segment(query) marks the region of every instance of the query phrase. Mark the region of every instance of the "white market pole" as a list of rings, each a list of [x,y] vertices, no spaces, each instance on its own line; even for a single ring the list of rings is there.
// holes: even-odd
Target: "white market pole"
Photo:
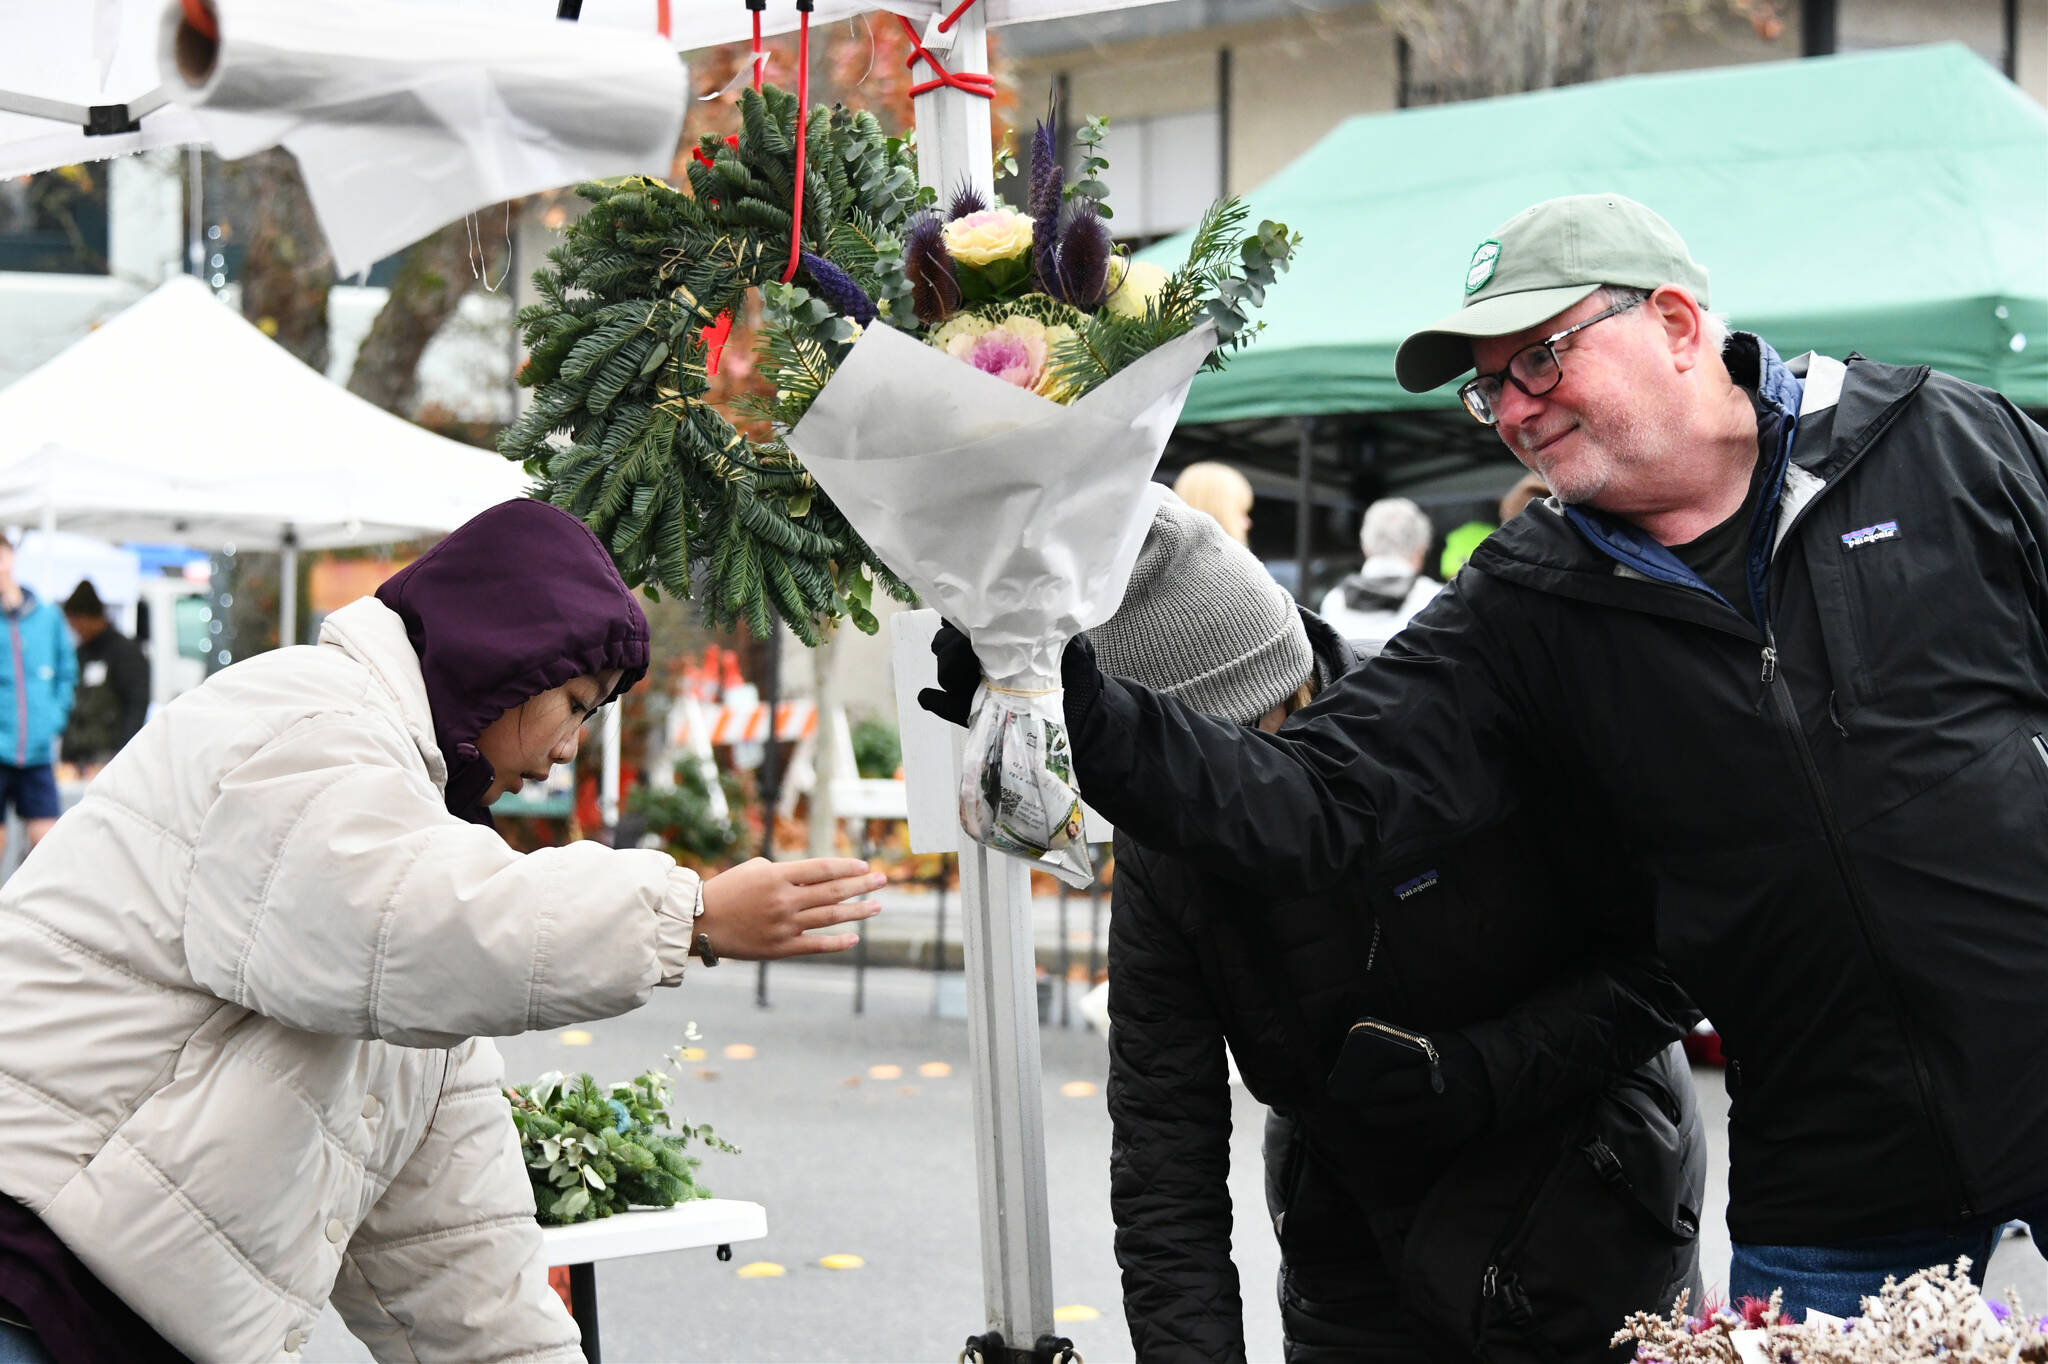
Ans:
[[[963,948],[974,1104],[985,1320],[1012,1351],[1029,1351],[1040,1337],[1054,1333],[1034,930],[1028,868],[1022,861],[988,850],[957,829],[957,777],[951,767],[905,772],[911,781],[942,781],[954,811],[963,907]],[[989,100],[943,84],[913,99],[921,182],[936,191],[942,203],[965,186],[993,203],[993,147]],[[923,46],[956,75],[988,73],[986,25],[981,5],[971,5],[944,34],[936,16],[924,27]],[[928,62],[915,72],[920,82],[938,75]]]

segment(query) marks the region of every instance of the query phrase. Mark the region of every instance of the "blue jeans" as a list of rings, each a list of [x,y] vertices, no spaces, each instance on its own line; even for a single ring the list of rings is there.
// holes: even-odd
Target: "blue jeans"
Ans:
[[[1867,1239],[1833,1246],[1776,1246],[1735,1243],[1728,1290],[1731,1302],[1748,1297],[1767,1299],[1774,1289],[1783,1288],[1782,1309],[1801,1322],[1808,1308],[1845,1318],[1860,1315],[1862,1298],[1877,1295],[1887,1275],[1902,1280],[1917,1271],[1939,1264],[1953,1265],[1959,1256],[1969,1256],[1971,1277],[1979,1283],[2007,1219],[2002,1217],[1985,1224],[1974,1224],[1966,1230],[1912,1233]]]
[[[34,1332],[8,1322],[0,1321],[0,1364],[54,1364],[52,1357],[42,1346]]]

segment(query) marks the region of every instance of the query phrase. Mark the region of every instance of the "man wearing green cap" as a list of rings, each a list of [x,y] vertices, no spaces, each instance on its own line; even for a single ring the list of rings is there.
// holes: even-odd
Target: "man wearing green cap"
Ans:
[[[1756,335],[1726,332],[1705,310],[1709,277],[1661,217],[1615,194],[1545,201],[1501,225],[1469,255],[1456,312],[1400,347],[1398,378],[1420,391],[1473,371],[1460,396],[1555,493],[1483,542],[1464,571],[1372,663],[1344,677],[1273,736],[1217,723],[1097,668],[1084,640],[1066,650],[1065,703],[1081,789],[1123,832],[1275,898],[1332,885],[1372,852],[1384,857],[1569,794],[1594,805],[1585,843],[1625,842],[1652,870],[1655,938],[1674,975],[1716,1025],[1729,1054],[1731,1294],[1787,1289],[1787,1307],[1851,1314],[1886,1278],[1969,1254],[1980,1273],[2005,1219],[2048,1220],[2048,665],[2048,435],[1997,394],[1925,368],[1808,356],[1787,364]],[[960,711],[978,670],[963,638],[941,631],[938,711]]]

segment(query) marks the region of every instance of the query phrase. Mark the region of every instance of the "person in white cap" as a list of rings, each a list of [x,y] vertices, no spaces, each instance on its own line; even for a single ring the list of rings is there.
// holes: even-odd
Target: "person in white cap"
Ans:
[[[1097,669],[1085,641],[1065,651],[1065,702],[1080,789],[1121,830],[1268,897],[1313,892],[1338,881],[1363,851],[1384,854],[1567,797],[1591,803],[1577,842],[1634,849],[1648,864],[1655,940],[1679,982],[1717,1025],[1729,1057],[1731,1294],[1786,1292],[1786,1308],[1849,1315],[1890,1276],[1969,1256],[1979,1274],[2003,1222],[2048,1215],[2048,696],[2048,433],[1997,393],[1919,366],[1805,356],[1789,365],[1755,334],[1725,332],[1708,311],[1708,274],[1668,222],[1619,194],[1550,199],[1516,215],[1477,245],[1460,275],[1461,307],[1399,347],[1397,377],[1418,392],[1460,378],[1462,399],[1554,493],[1482,543],[1462,573],[1372,663],[1347,675],[1272,736],[1218,722]],[[941,631],[941,713],[958,711],[976,667],[963,638]]]

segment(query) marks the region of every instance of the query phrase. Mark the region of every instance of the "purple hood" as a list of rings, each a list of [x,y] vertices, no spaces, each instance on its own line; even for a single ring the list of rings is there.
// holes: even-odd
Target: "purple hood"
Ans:
[[[509,709],[575,677],[617,668],[624,674],[612,696],[623,694],[644,676],[650,652],[647,619],[595,535],[573,515],[539,501],[518,500],[495,505],[474,517],[379,587],[375,596],[402,618],[421,666],[439,748],[448,766],[447,808],[461,817],[488,823],[479,800],[496,775],[473,742],[488,724]]]

